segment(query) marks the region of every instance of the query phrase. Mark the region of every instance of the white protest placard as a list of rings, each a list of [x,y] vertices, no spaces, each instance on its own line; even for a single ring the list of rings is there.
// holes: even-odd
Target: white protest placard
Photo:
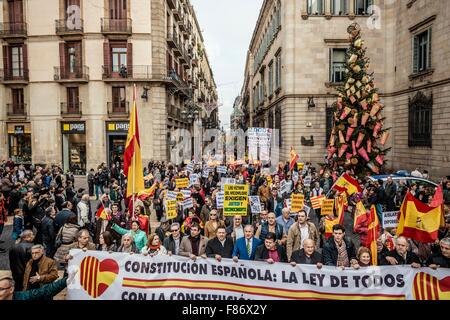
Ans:
[[[261,206],[260,197],[258,196],[249,196],[249,200],[252,214],[259,214],[262,210]]]
[[[197,174],[192,174],[194,173],[190,174],[189,179],[190,179],[189,182],[189,186],[193,186],[194,184],[199,183],[199,175]]]
[[[183,210],[186,209],[193,208],[194,206],[193,200],[190,196],[189,198],[184,199],[182,204],[183,206]]]
[[[221,184],[221,191],[224,191],[224,186],[227,184],[236,184],[236,179],[234,178],[228,178],[222,177],[220,184]]]
[[[398,226],[399,220],[398,222],[398,217],[399,211],[390,211],[386,212],[382,212],[383,222],[383,228],[395,228]]]
[[[194,162],[189,163],[186,167],[186,171],[192,173],[194,170],[194,164],[195,166]]]
[[[306,176],[304,180],[304,186],[306,187],[310,187],[311,185],[312,177],[310,176]]]
[[[156,255],[152,257],[138,254],[131,255],[127,253],[73,250],[69,252],[73,258],[68,261],[68,274],[74,274],[73,280],[67,286],[67,300],[89,301],[98,300],[127,300],[131,299],[152,300],[212,300],[218,298],[235,301],[239,299],[254,300],[302,299],[331,300],[425,300],[429,299],[444,300],[449,298],[445,280],[450,276],[449,268],[417,268],[393,266],[370,266],[356,270],[352,268],[337,271],[335,266],[324,266],[318,271],[316,265],[297,264],[296,268],[287,263],[279,262],[272,264],[262,261],[254,261],[240,260],[238,264],[229,259],[223,259],[219,262],[214,259],[199,259],[193,261],[186,257],[174,255]]]
[[[224,191],[221,191],[216,194],[216,205],[217,209],[223,209],[224,201]]]
[[[287,194],[289,192],[289,188],[288,184],[286,180],[282,180],[280,183],[280,190],[282,195],[285,194]]]
[[[292,174],[292,179],[294,183],[297,183],[298,179],[299,181],[299,176],[298,172],[294,171]]]
[[[222,174],[226,174],[227,172],[227,168],[224,166],[218,166],[217,169],[216,167],[217,173]]]
[[[187,189],[183,189],[179,191],[183,194],[184,199],[191,197],[191,190]]]
[[[204,178],[208,178],[210,172],[211,172],[215,169],[212,167],[204,167],[202,173],[202,177]]]
[[[166,198],[166,200],[176,200],[177,196],[177,192],[171,191],[167,191]]]

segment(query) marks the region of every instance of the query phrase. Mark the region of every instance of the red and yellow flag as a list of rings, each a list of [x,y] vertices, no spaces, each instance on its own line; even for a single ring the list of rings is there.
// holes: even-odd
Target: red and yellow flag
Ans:
[[[372,205],[369,216],[368,227],[368,232],[367,234],[365,246],[370,249],[372,262],[372,265],[376,266],[378,264],[377,247],[377,240],[379,236],[380,230],[380,225],[379,220],[377,214],[375,205]]]
[[[294,151],[293,147],[291,147],[290,154],[290,170],[291,172],[294,168],[296,164],[299,159],[299,155]]]
[[[338,215],[337,217],[333,218],[331,218],[327,216],[325,219],[325,235],[326,239],[328,239],[332,236],[333,232],[333,226],[337,224],[341,224],[342,225],[344,221],[344,214],[348,204],[347,199],[345,193],[342,193],[336,200],[336,211]]]
[[[443,211],[443,206],[439,204],[436,208],[423,203],[408,192],[401,207],[399,217],[399,223],[397,229],[397,236],[401,235],[424,243],[434,243],[438,238],[438,232],[439,228],[444,226]]]
[[[355,193],[357,192],[361,193],[363,191],[359,184],[357,180],[352,177],[349,174],[345,173],[334,183],[333,189],[337,190],[340,192],[346,192],[348,196],[350,196]]]
[[[96,217],[100,218],[104,220],[110,219],[110,218],[107,214],[103,205],[98,209],[98,211],[96,213]]]
[[[366,215],[366,209],[363,204],[362,201],[358,201],[357,205],[356,203],[354,218],[354,231],[356,227],[361,221],[363,221]]]
[[[124,172],[127,178],[127,189],[126,196],[129,197],[134,193],[136,194],[145,189],[142,165],[139,134],[138,121],[138,116],[136,104],[136,86],[134,90],[132,112],[131,112],[129,129],[127,139],[124,155]]]
[[[311,204],[313,209],[318,209],[322,207],[322,203],[324,199],[326,199],[325,195],[319,195],[321,196],[312,197],[310,198]]]

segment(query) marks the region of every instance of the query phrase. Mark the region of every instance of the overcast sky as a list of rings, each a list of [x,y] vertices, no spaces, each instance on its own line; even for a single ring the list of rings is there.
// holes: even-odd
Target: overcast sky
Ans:
[[[206,49],[218,89],[219,99],[219,103],[224,104],[219,109],[221,122],[225,129],[229,128],[230,116],[235,97],[239,95],[243,81],[244,70],[246,57],[250,42],[256,23],[263,0],[191,0],[191,3],[194,7],[205,42]]]

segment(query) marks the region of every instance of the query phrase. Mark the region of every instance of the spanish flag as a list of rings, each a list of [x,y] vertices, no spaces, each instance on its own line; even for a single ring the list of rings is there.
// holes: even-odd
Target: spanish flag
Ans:
[[[354,231],[356,227],[361,221],[363,221],[366,215],[366,209],[364,206],[364,205],[361,200],[356,204],[355,208],[354,219]]]
[[[443,211],[443,206],[439,204],[436,208],[423,203],[408,192],[401,207],[399,217],[399,223],[397,229],[397,236],[401,235],[424,243],[434,243],[438,238],[438,232],[439,228],[444,226]]]
[[[334,218],[330,218],[328,215],[325,219],[324,226],[325,224],[325,238],[328,239],[332,236],[333,232],[333,226],[337,224],[341,224],[342,225],[344,221],[344,214],[347,207],[347,199],[345,193],[342,193],[336,200],[336,209],[338,216]]]
[[[103,205],[98,209],[98,211],[96,213],[96,217],[100,218],[104,220],[109,220],[111,219],[107,214]]]
[[[140,145],[139,131],[138,126],[138,117],[136,103],[136,85],[134,88],[133,103],[128,134],[127,139],[124,156],[124,172],[127,178],[127,189],[126,196],[129,197],[145,189],[144,184]]]
[[[375,205],[372,205],[369,216],[368,227],[368,231],[365,246],[370,249],[371,253],[372,263],[373,266],[376,266],[378,264],[377,247],[377,240],[379,236],[380,230],[380,225],[378,217],[376,212],[376,208]]]
[[[299,155],[294,151],[293,147],[291,147],[290,154],[290,170],[291,172],[294,168],[296,164],[299,159]]]
[[[348,196],[350,196],[355,193],[357,192],[361,193],[363,191],[359,184],[357,180],[353,178],[348,174],[344,173],[335,183],[333,187],[333,189],[337,190],[340,192],[346,192]]]

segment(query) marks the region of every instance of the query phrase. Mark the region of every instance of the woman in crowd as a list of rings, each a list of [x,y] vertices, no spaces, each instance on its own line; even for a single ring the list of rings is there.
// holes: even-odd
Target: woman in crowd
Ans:
[[[166,249],[161,243],[159,236],[156,234],[151,234],[148,239],[147,244],[143,249],[142,247],[141,253],[145,255],[155,256],[156,255],[164,255],[168,254]]]
[[[100,251],[114,252],[117,251],[117,247],[115,243],[112,235],[111,232],[108,231],[102,232],[99,237],[99,243],[97,246],[97,250]]]
[[[69,251],[69,246],[77,240],[77,235],[79,231],[80,227],[77,223],[77,216],[73,213],[66,221],[66,222],[60,230],[56,237],[56,244],[57,250],[54,256],[55,261],[61,263],[65,263],[65,258]]]
[[[219,219],[217,210],[214,209],[210,211],[209,215],[209,219],[206,223],[205,225],[204,234],[208,239],[213,239],[216,235],[217,229],[220,227],[224,227],[225,225],[223,221]]]
[[[130,234],[124,234],[122,237],[122,239],[121,244],[117,250],[117,252],[124,253],[131,253],[129,254],[139,253],[139,250],[138,250],[134,241],[134,237]]]
[[[124,229],[115,224],[113,224],[112,229],[122,235],[129,234],[133,236],[134,240],[134,242],[139,252],[144,248],[147,242],[147,236],[145,232],[141,230],[140,229],[140,225],[139,221],[133,221],[131,225],[131,230]]]

